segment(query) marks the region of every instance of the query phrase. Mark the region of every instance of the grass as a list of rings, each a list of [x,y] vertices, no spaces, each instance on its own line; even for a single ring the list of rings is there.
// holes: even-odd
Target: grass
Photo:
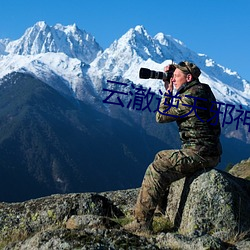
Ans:
[[[122,226],[122,227],[128,224],[133,221],[133,217],[131,216],[124,216],[126,217],[116,218],[112,220],[114,221]]]
[[[173,230],[173,226],[172,224],[166,217],[162,216],[154,216],[153,223],[152,222],[153,232],[155,234],[157,234],[161,232],[172,232]],[[114,221],[122,226],[122,227],[133,221],[133,216],[129,215],[121,218],[118,218],[114,219]]]
[[[159,234],[157,233],[164,232],[172,232],[174,227],[172,223],[167,218],[163,216],[155,216],[153,222],[153,229],[154,233]]]

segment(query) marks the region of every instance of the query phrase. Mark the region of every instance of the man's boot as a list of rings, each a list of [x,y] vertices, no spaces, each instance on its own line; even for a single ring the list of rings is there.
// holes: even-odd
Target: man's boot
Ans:
[[[124,226],[124,229],[130,232],[139,233],[144,233],[151,234],[153,230],[152,229],[152,220],[148,221],[144,220],[140,221],[139,220],[135,218],[132,222]]]
[[[130,223],[124,226],[124,229],[129,231],[131,232],[135,232],[150,233],[148,234],[152,233],[153,230],[152,225],[154,210],[144,210],[140,203],[141,202],[137,202],[134,212],[134,220]]]

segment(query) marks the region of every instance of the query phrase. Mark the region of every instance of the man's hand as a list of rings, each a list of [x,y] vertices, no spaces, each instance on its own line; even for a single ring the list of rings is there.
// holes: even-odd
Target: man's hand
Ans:
[[[166,81],[168,80],[163,80],[164,82],[165,88],[168,93],[169,91],[172,92],[173,90],[173,85],[172,78],[170,78],[170,82]],[[164,72],[168,72],[170,68],[170,65],[164,67]]]

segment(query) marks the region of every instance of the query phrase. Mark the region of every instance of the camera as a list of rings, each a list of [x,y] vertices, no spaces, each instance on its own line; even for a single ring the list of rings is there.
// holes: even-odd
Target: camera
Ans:
[[[167,80],[169,82],[171,77],[173,76],[174,71],[176,67],[172,64],[169,67],[169,68],[168,72],[162,72],[151,70],[147,68],[140,68],[139,75],[140,78],[145,79],[150,79],[148,78],[154,79],[158,79]]]

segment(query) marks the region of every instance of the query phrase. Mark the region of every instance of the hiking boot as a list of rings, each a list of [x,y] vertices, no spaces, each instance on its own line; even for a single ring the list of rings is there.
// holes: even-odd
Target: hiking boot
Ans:
[[[124,229],[130,232],[134,232],[145,233],[151,234],[152,232],[152,227],[151,223],[147,222],[144,221],[140,222],[139,221],[135,219],[135,220],[128,224],[124,226]]]

